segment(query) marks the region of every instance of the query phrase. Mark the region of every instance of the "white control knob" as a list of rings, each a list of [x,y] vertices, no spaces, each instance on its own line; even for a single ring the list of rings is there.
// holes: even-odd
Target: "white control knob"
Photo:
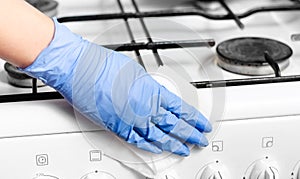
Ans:
[[[250,166],[246,175],[246,179],[277,179],[279,178],[278,169],[277,171],[275,162],[270,161],[266,159],[262,160],[260,160],[255,162],[255,163]]]
[[[94,171],[96,172],[89,173],[87,174],[80,178],[83,179],[116,179],[113,175],[107,172],[101,171]]]
[[[41,174],[38,174],[37,176],[32,179],[59,179],[59,178],[54,176]]]
[[[218,162],[213,163],[209,164],[203,168],[200,172],[200,173],[197,178],[198,179],[229,179],[228,172],[223,165]]]
[[[292,179],[300,179],[300,160],[294,168],[293,176]]]
[[[299,168],[296,174],[296,179],[300,179],[300,168]]]

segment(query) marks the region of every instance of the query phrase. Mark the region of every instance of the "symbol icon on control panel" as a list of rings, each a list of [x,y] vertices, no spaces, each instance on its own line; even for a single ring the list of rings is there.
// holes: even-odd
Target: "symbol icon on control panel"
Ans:
[[[48,165],[48,155],[46,154],[38,154],[40,155],[36,155],[36,165],[39,166],[43,166]]]
[[[212,151],[215,152],[219,152],[223,151],[223,141],[212,141]]]
[[[274,140],[273,142],[273,137],[263,137],[262,140],[262,148],[270,148],[273,146]]]
[[[102,159],[102,152],[99,150],[91,150],[89,153],[90,157],[90,161],[94,162],[95,161],[101,161]]]

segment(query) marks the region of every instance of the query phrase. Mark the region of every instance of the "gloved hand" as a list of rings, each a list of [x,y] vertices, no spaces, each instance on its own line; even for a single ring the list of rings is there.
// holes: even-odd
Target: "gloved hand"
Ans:
[[[124,55],[89,42],[74,34],[64,26],[60,24],[54,19],[56,28],[54,38],[48,47],[42,51],[33,64],[22,70],[30,75],[39,79],[59,92],[80,112],[95,123],[104,126],[128,142],[142,149],[156,153],[167,151],[184,156],[189,155],[189,149],[185,142],[202,146],[208,145],[208,142],[202,132],[207,132],[211,131],[211,126],[205,117],[194,108],[183,101],[153,79],[138,63]]]

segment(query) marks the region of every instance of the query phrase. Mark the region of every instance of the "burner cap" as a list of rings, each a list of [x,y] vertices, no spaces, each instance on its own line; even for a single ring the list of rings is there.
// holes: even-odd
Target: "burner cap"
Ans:
[[[219,1],[215,0],[198,0],[196,1],[192,1],[193,5],[196,7],[201,9],[205,11],[214,11],[220,9],[222,6]]]
[[[273,74],[274,72],[265,59],[264,54],[265,51],[268,51],[270,55],[279,66],[282,71],[287,67],[289,63],[288,59],[293,53],[291,48],[287,45],[281,42],[274,40],[265,38],[253,37],[244,37],[242,38],[236,38],[225,41],[221,43],[217,46],[217,53],[219,56],[217,63],[221,67],[228,71],[240,74],[253,75],[264,75]]]
[[[53,0],[26,0],[26,1],[39,10],[48,16],[51,17],[55,16],[57,13],[58,2],[57,2]]]

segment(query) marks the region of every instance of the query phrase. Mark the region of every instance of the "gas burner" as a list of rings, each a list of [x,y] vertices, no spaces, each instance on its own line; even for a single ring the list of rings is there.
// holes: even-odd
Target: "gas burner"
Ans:
[[[25,0],[33,6],[38,9],[45,14],[50,17],[52,17],[56,15],[57,13],[57,9],[58,3],[56,1],[52,0]]]
[[[296,3],[300,3],[300,0],[289,0]]]
[[[205,11],[212,11],[220,9],[222,6],[219,1],[215,0],[196,0],[198,1],[194,1],[193,4],[196,7]]]
[[[178,6],[178,9],[180,9],[184,7],[186,8],[190,8],[194,9],[194,8],[198,9],[202,11],[213,11],[218,10],[222,8],[222,6],[219,1],[215,0],[191,0],[183,3]]]
[[[8,82],[13,85],[19,87],[23,87],[27,88],[28,87],[32,87],[32,80],[33,78],[29,76],[17,69],[18,68],[8,63],[5,63],[4,67],[8,75],[7,76]],[[44,86],[46,85],[39,80],[37,80],[37,86],[39,87]]]
[[[250,75],[266,75],[273,74],[274,72],[265,58],[265,52],[267,51],[272,59],[277,63],[281,70],[283,70],[288,66],[289,62],[289,58],[293,52],[291,48],[287,45],[281,42],[274,40],[265,38],[253,37],[244,37],[242,38],[236,38],[224,41],[217,46],[217,52],[219,57],[217,63],[220,67],[231,72],[239,74]]]

